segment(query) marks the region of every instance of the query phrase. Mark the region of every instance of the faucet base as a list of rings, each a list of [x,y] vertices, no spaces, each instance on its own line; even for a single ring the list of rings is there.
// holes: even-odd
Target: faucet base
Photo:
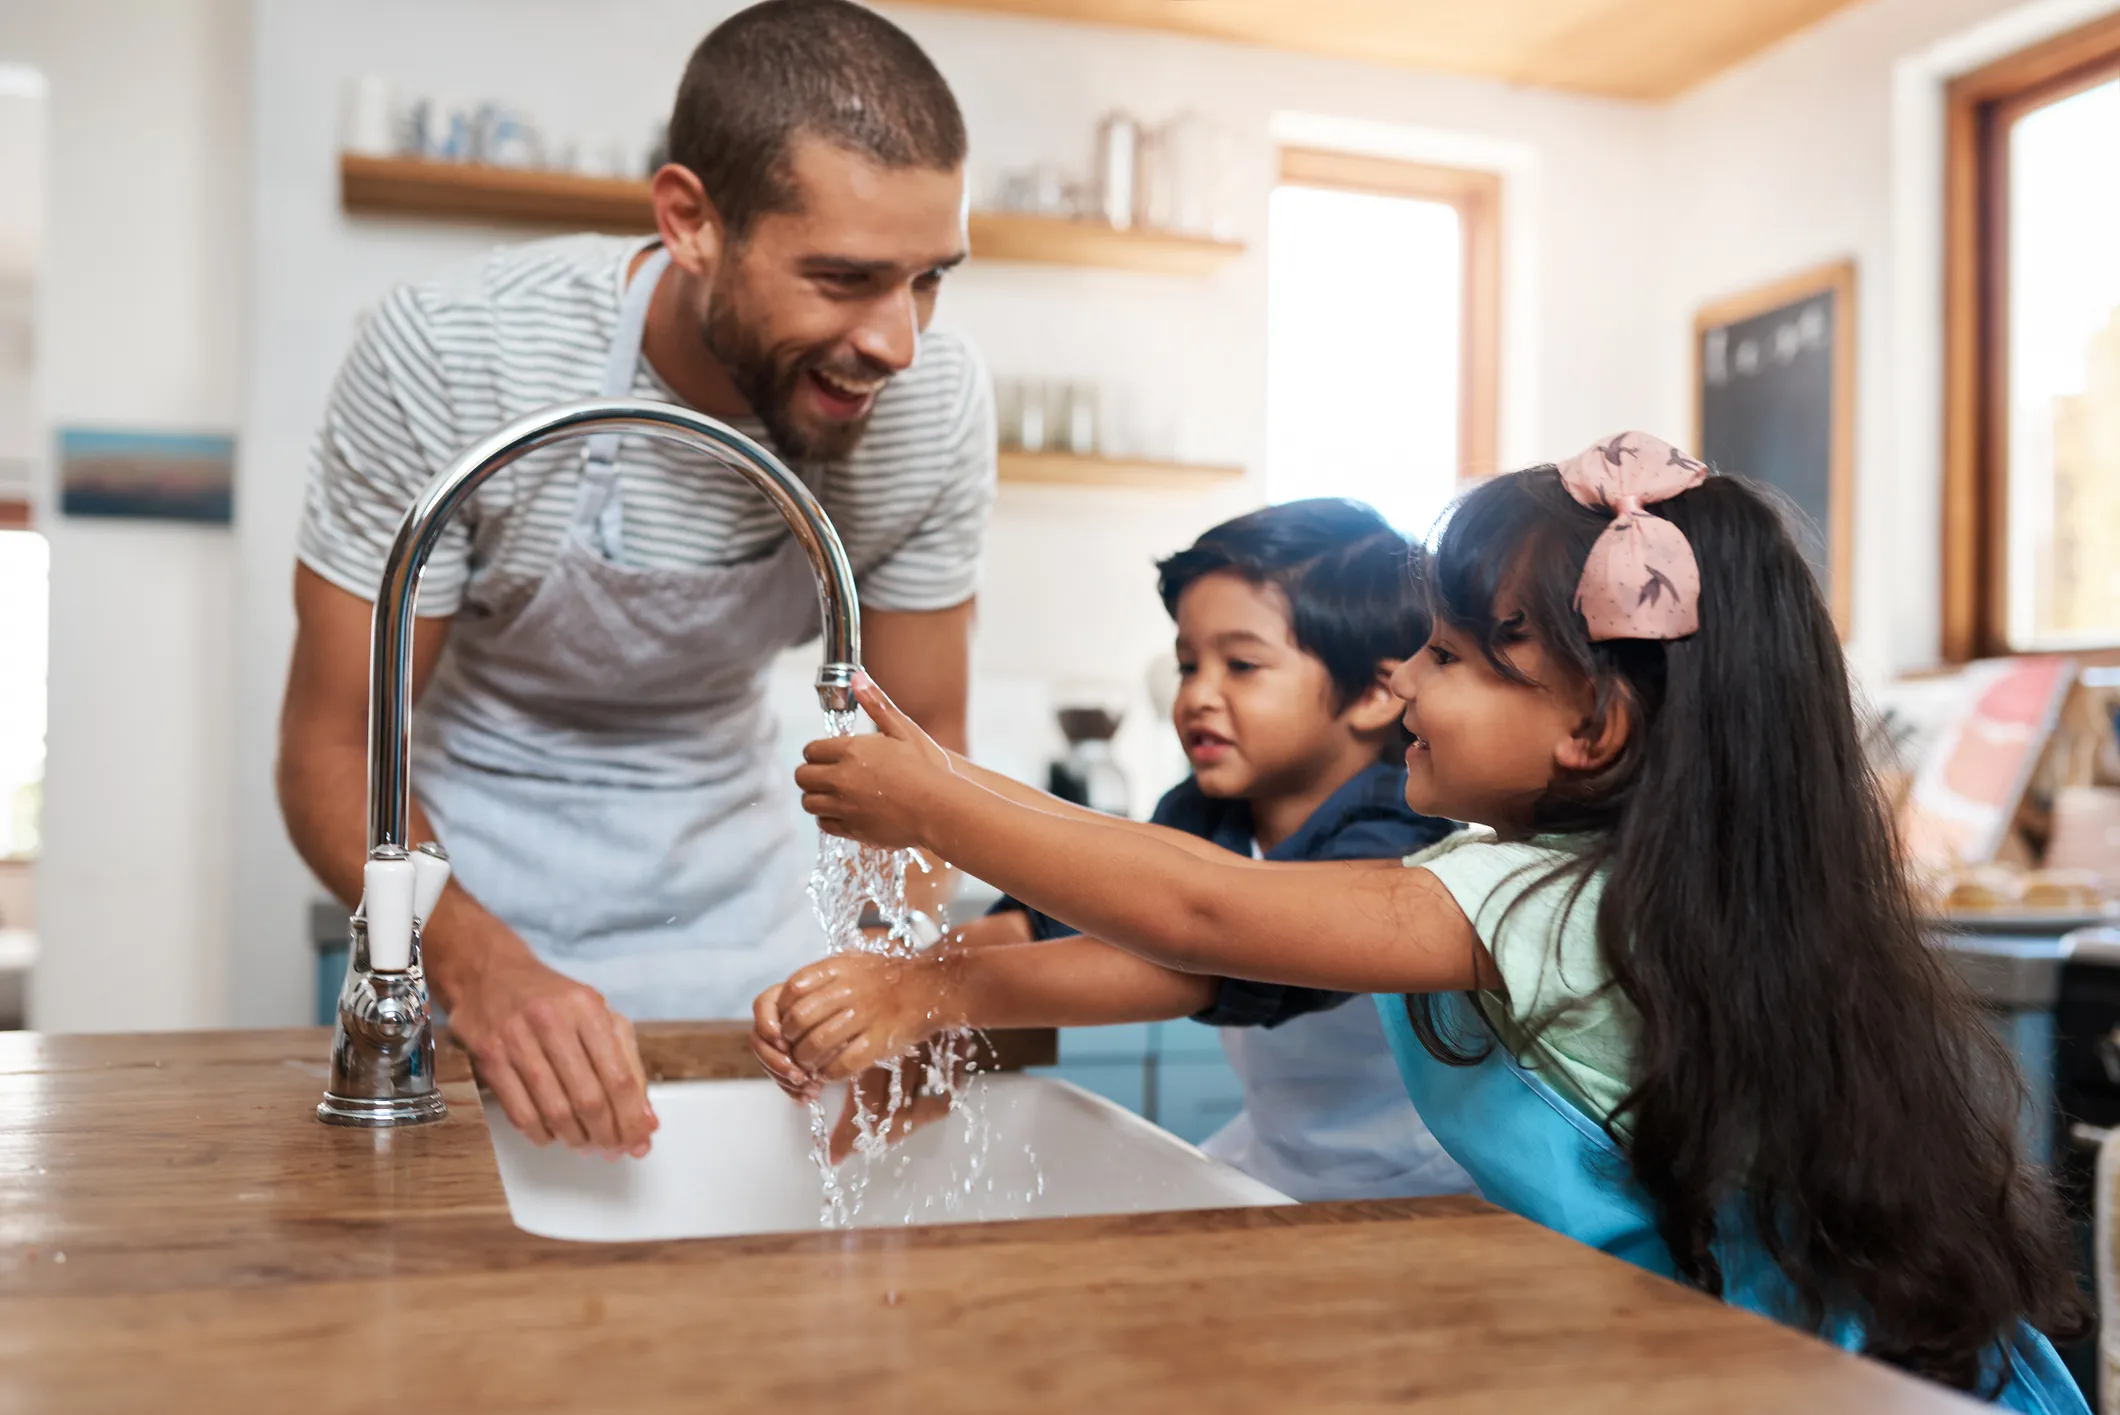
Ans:
[[[358,1097],[340,1096],[327,1092],[316,1108],[317,1118],[324,1124],[358,1128],[384,1128],[427,1123],[443,1119],[447,1107],[438,1093],[401,1097]]]
[[[369,1128],[419,1124],[440,1119],[447,1112],[435,1082],[435,1046],[425,979],[418,965],[419,940],[416,922],[412,940],[412,967],[402,972],[375,972],[369,965],[366,918],[357,913],[351,921],[348,973],[341,989],[327,1087],[315,1114],[325,1124]]]

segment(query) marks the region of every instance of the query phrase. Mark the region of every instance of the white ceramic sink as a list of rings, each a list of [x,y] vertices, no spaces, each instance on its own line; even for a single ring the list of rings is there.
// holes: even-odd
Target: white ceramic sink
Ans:
[[[903,1225],[1284,1204],[1292,1201],[1110,1102],[1061,1080],[1013,1075],[980,1077],[966,1107],[910,1136],[871,1166],[856,1156],[839,1167],[845,1180],[859,1183],[855,1226]],[[650,1094],[661,1124],[648,1158],[611,1161],[529,1143],[489,1100],[485,1111],[512,1217],[518,1228],[544,1237],[581,1241],[637,1241],[819,1229],[824,1190],[812,1156],[808,1111],[761,1078],[651,1085]],[[967,1116],[981,1116],[990,1136],[977,1166]],[[827,1110],[836,1120],[841,1099],[833,1096]]]

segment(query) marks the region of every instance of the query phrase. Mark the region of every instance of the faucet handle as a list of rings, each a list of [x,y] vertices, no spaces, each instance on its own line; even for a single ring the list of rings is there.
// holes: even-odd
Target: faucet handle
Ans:
[[[401,847],[387,845],[376,847],[364,867],[364,890],[362,906],[365,919],[370,970],[380,973],[403,973],[410,969],[414,918],[414,908],[417,871],[410,857]]]
[[[413,918],[423,927],[434,909],[450,877],[451,865],[447,852],[438,842],[424,842],[413,851],[410,858],[415,874],[415,885],[413,899]]]

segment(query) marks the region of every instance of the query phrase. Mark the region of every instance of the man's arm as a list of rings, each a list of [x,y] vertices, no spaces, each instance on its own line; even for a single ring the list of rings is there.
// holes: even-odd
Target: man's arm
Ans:
[[[519,1129],[539,1143],[556,1137],[575,1147],[645,1153],[655,1123],[630,1025],[607,1007],[599,994],[543,965],[513,931],[452,880],[422,933],[423,966],[438,998],[449,1011],[452,1033],[469,1049],[481,1078]],[[368,657],[373,606],[300,564],[295,575],[297,633],[281,719],[277,778],[280,803],[294,844],[317,877],[351,908],[361,896],[366,849]],[[416,702],[446,645],[448,618],[421,618],[414,625],[412,691]],[[411,805],[412,840],[435,839],[431,823],[415,797]]]
[[[862,620],[864,668],[930,736],[950,751],[961,754],[968,750],[969,640],[975,601],[970,600],[936,611],[864,610]],[[935,916],[954,894],[957,876],[946,863],[929,856],[930,871],[908,871],[908,903]],[[902,686],[905,696],[898,695],[892,685]]]
[[[966,753],[970,633],[976,602],[968,601],[936,611],[862,611],[863,667],[931,738],[952,752]]]

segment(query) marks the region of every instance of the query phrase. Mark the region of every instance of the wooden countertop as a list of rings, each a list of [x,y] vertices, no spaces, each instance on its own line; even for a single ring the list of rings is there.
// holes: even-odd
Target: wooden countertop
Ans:
[[[395,1133],[332,1129],[313,1121],[328,1034],[305,1030],[94,1037],[0,1034],[0,1410],[205,1412],[537,1409],[541,1411],[1125,1411],[1411,1410],[1919,1412],[1974,1408],[1957,1398],[1657,1279],[1470,1199],[1440,1199],[621,1245],[575,1245],[532,1237],[512,1228],[472,1084],[449,1081],[445,1122]],[[734,1031],[693,1032],[696,1046],[669,1032],[649,1047],[664,1071],[688,1055],[711,1071],[737,1066]]]

